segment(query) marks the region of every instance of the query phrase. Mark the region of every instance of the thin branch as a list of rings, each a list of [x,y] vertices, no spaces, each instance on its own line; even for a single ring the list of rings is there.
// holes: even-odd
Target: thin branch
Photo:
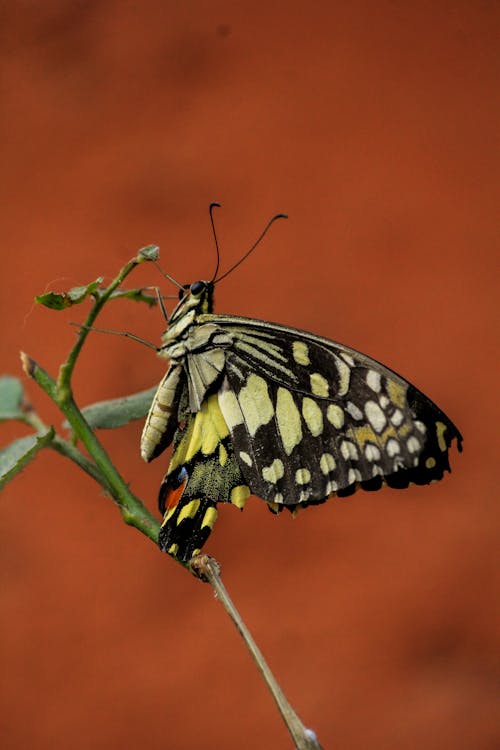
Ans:
[[[25,373],[35,381],[59,407],[69,422],[75,435],[82,441],[93,460],[98,471],[104,479],[104,484],[94,470],[88,472],[102,485],[119,507],[123,520],[128,524],[134,526],[157,544],[159,529],[159,522],[149,511],[136,496],[131,493],[127,485],[115,467],[101,444],[85,420],[72,397],[67,395],[63,400],[59,400],[57,384],[49,374],[27,355],[22,352],[21,359]],[[71,453],[64,444],[59,443],[53,448],[58,449],[74,461],[76,456]],[[78,458],[77,462],[80,466],[82,461]],[[88,465],[82,468],[89,469]]]
[[[136,257],[132,258],[119,272],[115,278],[105,290],[100,290],[93,295],[94,299],[94,303],[88,315],[84,325],[80,329],[76,342],[69,354],[65,363],[61,365],[57,384],[58,396],[58,404],[62,400],[71,396],[71,377],[79,354],[95,320],[105,304],[113,295],[115,291],[129,274],[134,270],[136,266],[148,259],[139,254]]]
[[[190,566],[199,577],[211,584],[217,597],[232,620],[243,639],[275,701],[295,744],[296,750],[323,750],[313,730],[306,728],[286,698],[263,656],[229,596],[220,576],[220,565],[215,559],[207,555],[199,555],[191,560]]]

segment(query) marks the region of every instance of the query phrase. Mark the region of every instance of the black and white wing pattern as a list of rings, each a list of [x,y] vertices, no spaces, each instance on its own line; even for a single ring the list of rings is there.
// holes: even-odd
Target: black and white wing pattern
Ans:
[[[266,500],[274,511],[320,503],[332,495],[346,496],[358,489],[377,490],[384,484],[394,488],[403,488],[411,484],[428,484],[442,478],[444,471],[449,471],[448,450],[453,440],[461,447],[461,436],[456,427],[434,403],[401,377],[376,361],[350,348],[308,333],[280,325],[231,316],[207,316],[232,338],[233,344],[226,352],[226,367],[218,395],[220,408],[231,433],[235,455],[245,481],[252,493]]]
[[[217,519],[217,503],[232,503],[242,510],[250,493],[265,499],[273,512],[321,503],[331,496],[348,496],[358,489],[376,490],[385,485],[398,488],[440,480],[449,468],[448,452],[454,439],[461,450],[461,434],[445,414],[428,398],[400,376],[374,360],[350,348],[303,331],[258,320],[212,313],[214,283],[198,281],[183,289],[158,352],[170,361],[169,369],[158,388],[142,433],[141,452],[145,461],[153,460],[173,442],[173,454],[158,497],[163,520],[159,536],[160,549],[185,562],[200,552]]]

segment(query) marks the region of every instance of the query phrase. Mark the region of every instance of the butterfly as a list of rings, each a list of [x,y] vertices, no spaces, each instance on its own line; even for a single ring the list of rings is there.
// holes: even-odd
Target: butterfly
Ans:
[[[332,496],[345,497],[359,489],[374,491],[382,487],[405,488],[411,484],[424,485],[441,479],[450,468],[448,452],[454,439],[460,451],[463,437],[453,423],[432,401],[403,378],[375,360],[347,346],[295,328],[251,318],[213,313],[215,288],[217,269],[213,279],[180,286],[179,300],[168,321],[158,353],[169,360],[169,367],[157,390],[141,435],[141,456],[149,463],[173,443],[172,457],[159,491],[159,505],[163,518],[159,536],[159,548],[184,563],[200,553],[217,519],[217,503],[231,503],[242,510],[251,493],[263,499],[274,513],[322,503]]]

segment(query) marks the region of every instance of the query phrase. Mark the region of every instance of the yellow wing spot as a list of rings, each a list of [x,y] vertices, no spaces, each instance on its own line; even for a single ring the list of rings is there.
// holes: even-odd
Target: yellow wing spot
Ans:
[[[219,442],[230,433],[219,406],[216,394],[212,394],[202,403],[200,411],[189,421],[189,426],[186,433],[174,454],[169,469],[171,473],[176,466],[181,465],[190,460],[201,450],[204,455],[209,455],[214,452]]]
[[[338,405],[334,404],[330,404],[327,409],[327,418],[330,423],[337,429],[343,428],[344,420],[344,413],[342,409]]]
[[[335,459],[332,454],[328,453],[323,453],[320,459],[320,466],[321,472],[325,475],[327,475],[335,469],[336,465]]]
[[[222,467],[224,467],[227,461],[228,457],[227,451],[225,447],[221,444],[219,444],[219,462]]]
[[[368,425],[364,425],[359,427],[354,428],[353,432],[355,439],[358,444],[363,445],[368,442],[373,443],[378,443],[378,438],[376,434],[372,428]]]
[[[276,493],[274,497],[274,499],[273,503],[278,505],[279,504],[283,504],[284,500],[284,498],[282,494],[280,493]]]
[[[215,507],[210,507],[206,510],[201,526],[201,528],[207,527],[212,528],[217,518],[218,513]]]
[[[311,479],[311,475],[310,471],[306,468],[301,468],[296,471],[295,476],[295,480],[297,484],[301,485],[308,484]]]
[[[312,373],[310,376],[310,380],[311,390],[313,394],[319,396],[324,397],[328,397],[329,393],[329,388],[328,381],[319,373]]]
[[[179,546],[176,542],[169,547],[168,552],[171,555],[175,556],[177,553],[179,549]]]
[[[252,459],[248,453],[244,451],[240,451],[239,454],[240,459],[248,466],[252,466]]]
[[[400,408],[404,408],[406,401],[406,386],[400,384],[392,380],[387,380],[387,393],[392,403]]]
[[[258,428],[268,423],[274,417],[274,409],[269,394],[267,385],[265,380],[259,376],[252,374],[248,377],[246,385],[242,388],[238,396],[239,404],[248,430],[251,436],[255,436]]]
[[[430,457],[426,459],[425,464],[426,468],[431,469],[435,467],[436,465],[436,460],[434,457]]]
[[[280,387],[277,392],[276,413],[276,419],[278,428],[285,453],[289,456],[292,452],[295,446],[299,444],[302,438],[301,417],[291,393],[287,389]]]
[[[232,429],[236,426],[243,423],[244,419],[240,405],[235,394],[231,389],[221,388],[218,394],[219,405],[226,421],[230,429]]]
[[[316,437],[322,434],[323,430],[323,416],[321,410],[315,401],[311,398],[305,397],[302,402],[302,414],[308,428],[312,435]]]
[[[309,353],[307,345],[302,341],[294,341],[292,346],[293,354],[294,359],[296,363],[300,365],[307,366],[310,364]]]
[[[350,369],[346,362],[347,358],[349,359],[351,364],[354,365],[353,359],[348,356],[343,354],[344,362],[339,358],[335,357],[335,362],[339,378],[339,386],[337,396],[343,396],[347,394],[349,390],[350,380]]]
[[[283,462],[279,459],[275,459],[270,466],[264,467],[262,470],[262,476],[264,480],[270,482],[274,484],[278,482],[284,475],[284,467]]]
[[[446,432],[447,426],[443,423],[439,421],[436,424],[436,431],[439,449],[443,452],[447,451],[447,445],[444,436],[445,430]]]
[[[165,525],[172,516],[176,510],[178,505],[174,505],[174,506],[168,509],[165,513],[163,517],[162,526]]]
[[[189,518],[193,518],[198,511],[200,504],[200,499],[195,499],[185,504],[180,511],[176,522],[178,526],[183,520]]]
[[[243,509],[247,500],[251,493],[249,487],[245,485],[238,485],[231,490],[230,497],[230,502],[240,509]]]

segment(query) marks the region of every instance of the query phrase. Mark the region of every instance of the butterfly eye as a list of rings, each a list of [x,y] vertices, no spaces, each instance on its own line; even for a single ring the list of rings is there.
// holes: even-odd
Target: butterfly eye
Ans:
[[[200,281],[197,281],[190,285],[190,292],[196,296],[200,294],[204,290],[205,286],[204,282]]]

